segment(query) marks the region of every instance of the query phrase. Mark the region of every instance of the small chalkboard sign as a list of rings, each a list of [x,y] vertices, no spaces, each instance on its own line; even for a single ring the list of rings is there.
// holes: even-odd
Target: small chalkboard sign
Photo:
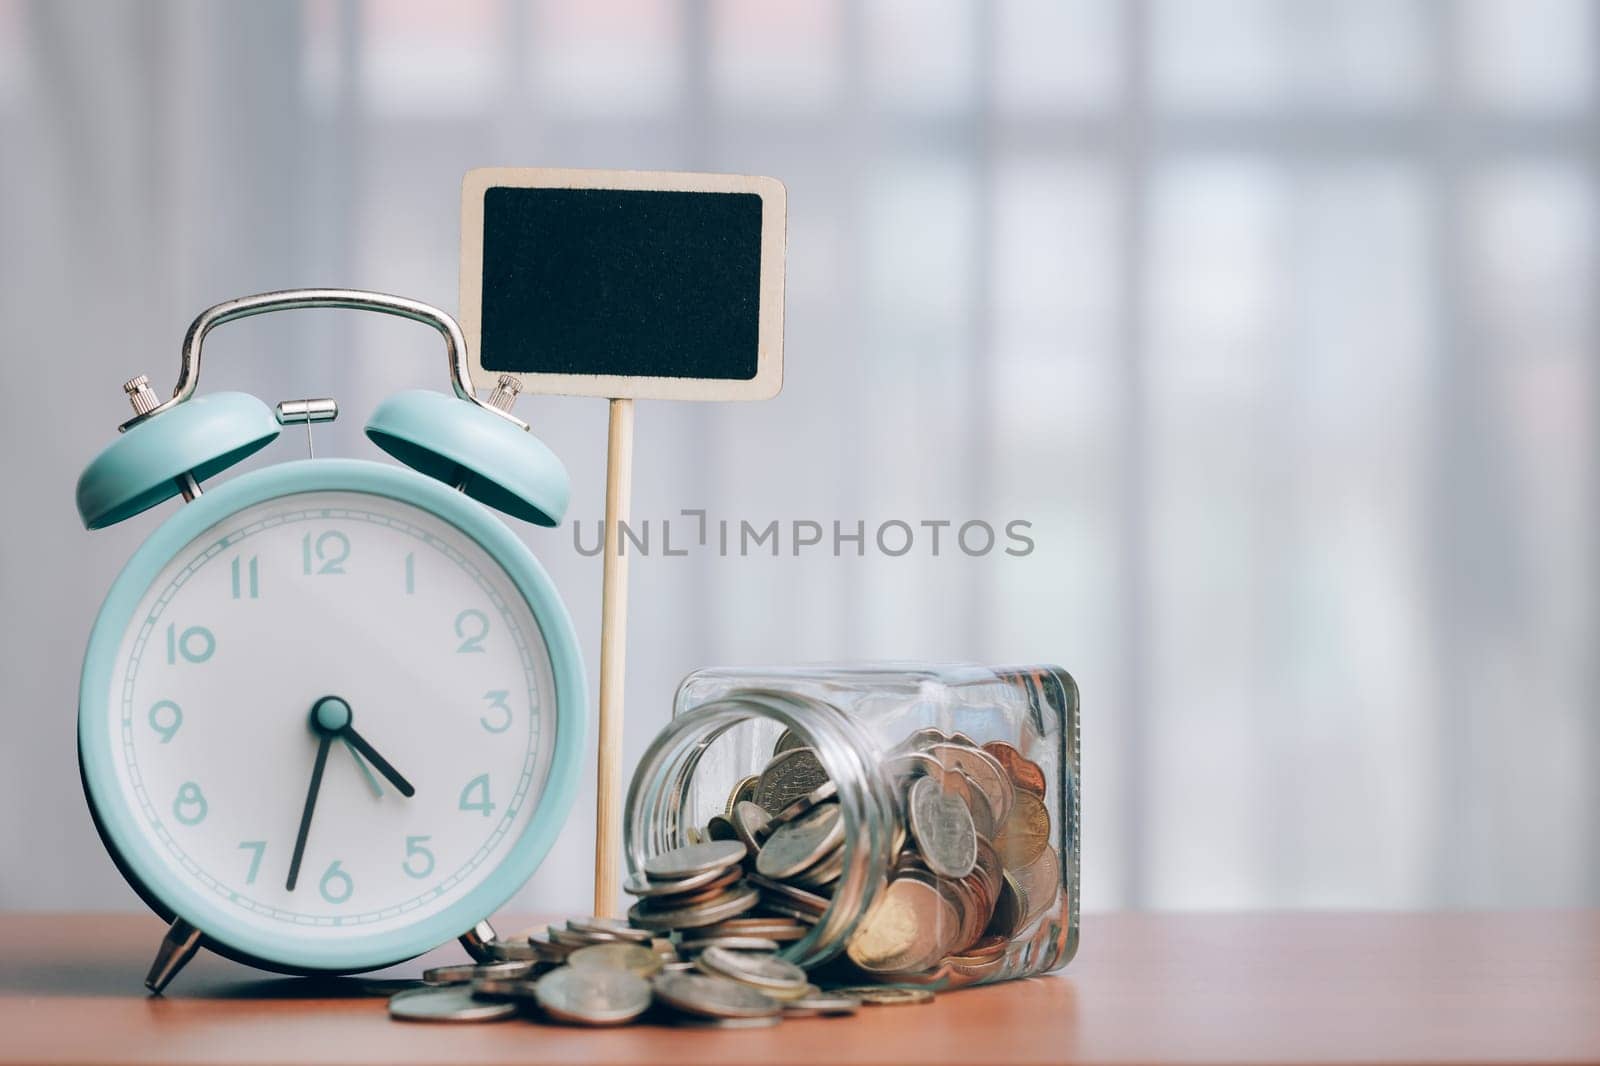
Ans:
[[[460,321],[467,336],[473,382],[477,388],[497,387],[494,397],[515,399],[502,377],[530,392],[609,397],[601,623],[594,914],[612,916],[618,898],[621,819],[622,706],[626,636],[627,564],[619,531],[629,518],[634,399],[753,400],[772,398],[781,389],[786,191],[774,178],[722,174],[486,168],[470,170],[463,181]]]
[[[781,388],[786,197],[783,185],[773,178],[716,174],[485,168],[470,171],[464,179],[460,316],[469,344],[475,384],[488,388],[503,374],[514,374],[529,392],[628,398],[743,400],[771,398]]]

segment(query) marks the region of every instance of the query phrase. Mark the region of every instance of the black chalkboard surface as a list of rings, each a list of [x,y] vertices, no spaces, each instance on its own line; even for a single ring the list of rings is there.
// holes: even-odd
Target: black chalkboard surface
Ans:
[[[490,382],[501,373],[516,373],[530,391],[612,396],[705,399],[765,398],[781,385],[783,190],[773,179],[697,174],[489,169],[469,173],[463,195],[462,322],[467,331],[475,374]]]

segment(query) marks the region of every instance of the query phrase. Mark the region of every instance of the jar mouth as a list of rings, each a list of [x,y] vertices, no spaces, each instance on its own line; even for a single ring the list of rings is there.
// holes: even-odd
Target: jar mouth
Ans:
[[[884,889],[894,857],[895,799],[878,768],[882,758],[871,738],[839,708],[827,702],[769,689],[739,689],[672,719],[643,756],[631,782],[626,803],[625,848],[630,871],[637,873],[650,856],[688,844],[687,830],[696,824],[690,812],[694,778],[702,758],[717,740],[737,725],[759,719],[774,721],[806,740],[835,786],[844,826],[843,869],[826,909],[802,939],[781,949],[781,956],[803,967],[814,967],[840,954],[861,918],[868,913]]]

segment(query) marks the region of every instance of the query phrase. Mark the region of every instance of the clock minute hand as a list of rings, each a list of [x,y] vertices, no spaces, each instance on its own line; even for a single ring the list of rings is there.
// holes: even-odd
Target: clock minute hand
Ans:
[[[353,725],[347,723],[342,731],[343,737],[387,779],[388,779],[401,794],[407,797],[414,796],[415,788],[353,728]]]
[[[286,890],[291,891],[295,889],[322,780],[333,735],[325,732],[321,737],[316,756],[286,883]]]

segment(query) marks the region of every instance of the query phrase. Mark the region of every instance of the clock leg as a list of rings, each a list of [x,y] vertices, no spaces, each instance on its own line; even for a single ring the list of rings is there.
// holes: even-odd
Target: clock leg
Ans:
[[[459,937],[459,942],[473,960],[479,964],[494,961],[487,945],[497,939],[496,931],[488,921],[484,920],[476,924],[473,929]]]
[[[192,959],[200,944],[202,932],[181,919],[174,919],[159,949],[145,980],[145,986],[153,994],[159,995],[178,972]]]

